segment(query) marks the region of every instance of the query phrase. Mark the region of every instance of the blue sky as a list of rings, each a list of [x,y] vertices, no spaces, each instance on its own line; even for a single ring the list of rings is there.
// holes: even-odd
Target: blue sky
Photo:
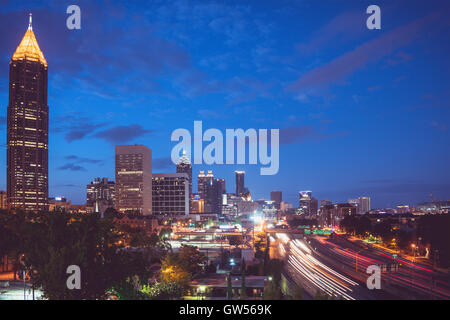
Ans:
[[[50,146],[49,152],[50,196],[62,195],[77,203],[85,202],[85,185],[98,176],[114,178],[114,144],[144,144],[153,150],[153,172],[172,172],[170,134],[174,129],[183,128],[193,131],[193,120],[202,120],[204,128],[280,129],[280,170],[276,176],[259,176],[259,166],[193,166],[194,177],[201,170],[213,170],[214,174],[227,180],[227,191],[234,191],[234,170],[246,170],[246,184],[254,198],[268,198],[271,190],[282,190],[284,199],[298,206],[298,190],[312,190],[315,198],[342,201],[364,195],[372,197],[372,207],[386,207],[429,200],[429,193],[442,200],[450,197],[449,148],[450,48],[449,1],[311,1],[75,1],[0,1],[0,134],[4,136],[0,156],[0,188],[4,189],[6,182],[6,109],[8,102],[9,60],[27,29],[29,12],[33,12],[33,28],[49,65]],[[381,6],[382,30],[367,30],[365,9],[372,3]],[[66,25],[66,7],[75,3],[81,7],[81,30],[67,30]]]

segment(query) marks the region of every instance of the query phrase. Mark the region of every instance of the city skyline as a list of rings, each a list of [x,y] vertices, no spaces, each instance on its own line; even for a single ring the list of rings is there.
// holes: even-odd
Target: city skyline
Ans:
[[[436,30],[444,21],[445,2],[439,2],[433,9],[414,1],[409,12],[401,12],[401,5],[394,3],[383,10],[386,31],[371,33],[362,24],[349,32],[348,27],[361,20],[353,5],[340,4],[325,8],[298,7],[295,13],[305,18],[301,24],[281,19],[294,16],[280,9],[269,15],[262,14],[265,3],[244,8],[234,3],[215,5],[235,15],[219,14],[217,7],[181,2],[170,9],[161,4],[156,7],[159,16],[132,4],[119,13],[120,3],[115,3],[114,14],[106,16],[98,10],[98,5],[82,1],[83,23],[81,31],[70,31],[65,28],[64,4],[55,7],[9,4],[1,15],[0,30],[8,30],[0,47],[0,104],[3,108],[1,134],[6,135],[6,119],[8,63],[26,28],[29,11],[33,12],[36,36],[49,64],[49,95],[50,121],[49,176],[50,196],[64,196],[78,204],[86,201],[85,186],[96,177],[114,177],[114,146],[120,144],[143,144],[153,150],[153,173],[175,172],[175,164],[170,162],[170,132],[179,127],[191,127],[194,120],[202,120],[208,128],[281,128],[280,172],[273,177],[259,176],[259,166],[193,166],[193,177],[202,169],[228,181],[228,192],[233,191],[234,170],[243,170],[253,199],[268,198],[272,190],[282,190],[284,200],[296,205],[299,190],[312,190],[317,199],[331,199],[335,202],[345,202],[350,198],[370,196],[374,207],[394,207],[400,204],[414,204],[429,200],[429,194],[446,201],[450,190],[447,166],[449,157],[448,142],[448,74],[438,72],[448,67],[448,45],[435,40],[449,34],[446,30]],[[368,59],[349,65],[349,60],[358,59],[375,44],[380,47],[391,39],[404,39],[378,54],[370,54]],[[217,49],[207,49],[208,37],[198,29],[207,24],[209,31],[218,34]],[[186,31],[188,41],[164,27],[171,24]],[[198,25],[186,26],[190,18],[181,9],[199,14]],[[133,71],[122,80],[120,63],[125,63]],[[245,43],[253,49],[250,58],[239,48],[238,43]],[[286,35],[287,24],[303,31],[297,35]],[[143,50],[154,58],[152,62],[144,61],[138,54]],[[6,189],[6,170],[1,170],[0,188]],[[6,149],[2,148],[0,159],[6,168]],[[121,43],[116,38],[131,46],[129,50],[121,51]],[[149,43],[134,43],[142,37],[150,37]],[[242,22],[248,32],[238,32]],[[250,22],[244,19],[249,13],[253,18]],[[345,64],[350,69],[342,70],[339,64]],[[417,77],[427,80],[422,82],[412,81]],[[250,32],[255,32],[255,39],[250,39]],[[435,32],[427,39],[427,31]],[[238,60],[241,67],[232,66]],[[93,61],[105,62],[98,66]],[[319,53],[311,52],[313,46]]]

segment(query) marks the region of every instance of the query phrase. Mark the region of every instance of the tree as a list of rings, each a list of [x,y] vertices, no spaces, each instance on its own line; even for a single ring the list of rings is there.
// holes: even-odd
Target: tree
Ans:
[[[29,272],[33,285],[42,288],[44,296],[49,299],[100,299],[105,298],[108,289],[121,284],[129,278],[135,276],[145,280],[148,273],[146,269],[146,262],[141,252],[130,252],[117,245],[118,234],[111,219],[101,219],[98,214],[86,215],[71,215],[64,213],[52,212],[54,213],[29,214],[21,230],[23,243],[20,249],[23,255],[23,260],[25,267]],[[81,273],[81,289],[69,290],[66,285],[68,275],[66,271],[69,265],[79,266]]]
[[[282,296],[282,293],[280,287],[273,281],[269,281],[264,290],[263,296],[263,300],[280,300]]]
[[[232,282],[231,275],[229,272],[227,275],[227,299],[230,300],[232,299],[233,295]]]
[[[174,282],[166,283],[168,282],[158,282],[152,285],[148,285],[144,286],[141,290],[145,297],[145,299],[156,300],[172,300],[179,299],[185,293],[185,288],[178,283]]]
[[[450,214],[443,214],[441,215],[427,215],[420,217],[417,229],[417,236],[422,238],[422,242],[430,247],[431,257],[435,263],[443,267],[450,267],[450,246],[448,245],[450,242],[450,234],[448,229],[450,225]]]
[[[281,279],[281,274],[283,267],[284,263],[282,260],[276,259],[270,259],[266,266],[266,274],[272,276],[273,280],[277,285],[280,283]]]
[[[185,269],[181,266],[179,258],[177,254],[171,253],[166,256],[162,263],[161,268],[161,282],[166,284],[171,283],[175,283],[179,285],[184,288],[187,288],[191,280],[191,274]]]
[[[245,261],[246,260],[242,259],[241,268],[241,283],[240,298],[241,300],[245,300],[247,299],[245,278],[246,266]]]
[[[304,295],[303,290],[303,289],[300,285],[296,284],[295,284],[292,289],[292,296],[293,300],[303,300]]]
[[[198,247],[187,245],[182,245],[179,251],[178,256],[179,262],[182,267],[187,271],[194,275],[198,273],[202,270],[203,265],[206,260],[206,256],[199,251]]]
[[[162,228],[160,231],[159,235],[160,239],[165,240],[163,239],[169,238],[173,231],[171,228]]]

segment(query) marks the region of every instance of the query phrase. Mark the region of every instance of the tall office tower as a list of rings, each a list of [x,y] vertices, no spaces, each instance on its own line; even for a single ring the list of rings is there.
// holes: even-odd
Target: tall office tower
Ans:
[[[349,199],[348,202],[350,204],[354,207],[356,208],[356,212],[359,213],[360,204],[360,200],[358,199]]]
[[[207,184],[213,180],[214,176],[212,172],[212,170],[208,170],[208,172],[206,176],[204,172],[205,171],[200,171],[199,175],[198,176],[197,186],[198,190],[198,195],[199,195],[201,199],[205,199],[206,192],[205,194],[206,183]]]
[[[222,190],[222,184],[220,179],[211,179],[206,183],[205,188],[205,213],[222,214],[222,200],[223,202],[222,195],[223,195]]]
[[[274,202],[276,209],[280,209],[281,201],[282,203],[282,192],[280,191],[272,191],[270,194],[270,200]]]
[[[185,149],[184,151],[183,149],[183,154],[181,158],[179,160],[176,165],[176,172],[179,173],[185,173],[188,175],[189,183],[189,191],[188,195],[189,199],[189,212],[193,211],[192,200],[193,202],[192,185],[192,165],[190,160],[186,155]]]
[[[311,215],[312,214],[311,209],[312,196],[312,192],[310,191],[300,191],[299,194],[299,208],[303,214],[307,215]]]
[[[217,182],[220,186],[220,190],[221,194],[226,194],[226,183],[225,179],[220,178],[216,178]]]
[[[7,206],[7,195],[6,191],[0,191],[0,209],[5,209],[9,208]]]
[[[186,153],[183,149],[183,155],[179,160],[176,166],[176,172],[179,173],[185,173],[188,175],[189,181],[189,200],[192,196],[192,165],[190,160],[186,155]]]
[[[189,176],[185,173],[161,173],[161,174],[152,174],[152,215],[159,217],[185,216],[189,215]]]
[[[115,189],[115,209],[122,213],[127,213],[138,212],[144,215],[150,215],[152,211],[152,150],[142,145],[125,145],[115,147],[115,178],[116,182]]]
[[[238,196],[242,195],[245,191],[245,184],[244,180],[245,176],[245,171],[235,171],[236,185],[236,196]]]
[[[7,109],[7,200],[10,208],[18,208],[29,211],[48,210],[48,129],[49,109],[47,103],[48,65],[40,49],[33,31],[30,16],[30,21],[28,29],[12,57],[10,64],[9,103]]]
[[[359,208],[358,213],[360,214],[364,214],[370,211],[371,209],[371,201],[370,197],[360,197],[359,200]]]
[[[114,207],[115,184],[113,181],[109,181],[108,178],[95,178],[91,183],[86,186],[86,191],[87,199],[86,204],[90,207],[95,207],[96,204],[108,207]]]
[[[316,198],[312,197],[311,200],[310,209],[310,213],[308,214],[313,215],[317,215],[319,210],[318,201]]]
[[[321,208],[327,205],[332,205],[332,200],[324,199],[322,200],[320,200],[319,203],[319,208]]]

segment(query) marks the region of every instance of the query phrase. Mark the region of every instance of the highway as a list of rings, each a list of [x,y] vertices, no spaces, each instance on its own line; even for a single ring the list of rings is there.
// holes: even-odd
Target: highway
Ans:
[[[364,244],[351,241],[342,236],[336,236],[332,239],[316,236],[309,236],[311,244],[316,247],[319,254],[333,260],[338,261],[341,265],[341,269],[354,270],[354,277],[362,278],[367,277],[366,270],[369,265],[398,265],[398,269],[389,273],[389,267],[387,271],[382,273],[382,289],[401,299],[450,299],[450,288],[448,275],[435,271],[430,267],[419,264],[401,257],[393,258],[392,254],[379,249]]]
[[[291,278],[301,285],[310,296],[314,296],[318,290],[335,299],[354,300],[393,299],[450,299],[450,291],[448,275],[437,272],[426,266],[421,265],[401,257],[394,259],[390,253],[384,252],[380,249],[351,241],[341,236],[335,236],[331,239],[321,236],[314,235],[306,236],[293,235],[286,233],[271,234],[271,257],[285,260],[285,270]],[[381,290],[369,290],[366,285],[366,281],[369,276],[366,272],[369,265],[387,266],[386,271],[381,274]],[[389,266],[397,264],[397,268],[390,271]]]
[[[323,293],[334,299],[352,300],[363,299],[371,300],[378,297],[371,293],[364,285],[339,271],[337,267],[324,262],[306,240],[298,238],[292,238],[292,236],[285,233],[277,233],[271,237],[271,249],[274,257],[281,259],[285,261],[285,271],[311,296],[315,296],[316,292],[320,290]]]

